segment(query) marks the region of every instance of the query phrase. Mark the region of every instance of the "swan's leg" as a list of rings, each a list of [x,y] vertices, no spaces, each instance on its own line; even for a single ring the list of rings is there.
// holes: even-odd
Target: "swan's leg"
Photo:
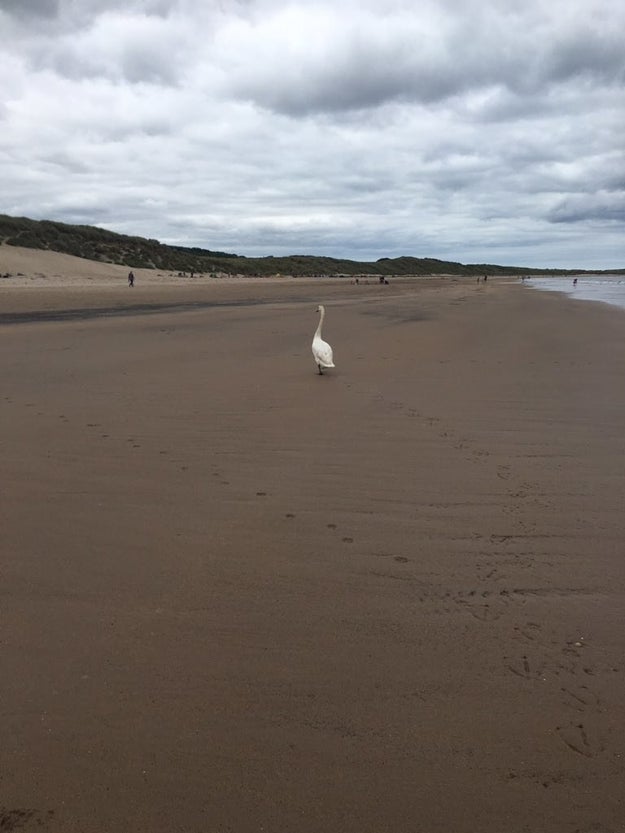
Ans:
[[[322,371],[321,366],[322,365],[318,364],[318,369],[319,375],[323,375]]]

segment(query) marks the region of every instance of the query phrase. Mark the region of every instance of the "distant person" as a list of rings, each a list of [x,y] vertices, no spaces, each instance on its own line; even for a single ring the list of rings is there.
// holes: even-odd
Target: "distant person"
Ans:
[[[578,279],[576,278],[574,278],[573,283],[574,286],[576,286],[578,281]]]
[[[489,276],[485,275],[484,274],[484,279],[485,283],[487,281],[487,277]]]
[[[134,280],[135,280],[133,272],[131,271],[128,275],[128,283],[129,287],[134,287]]]

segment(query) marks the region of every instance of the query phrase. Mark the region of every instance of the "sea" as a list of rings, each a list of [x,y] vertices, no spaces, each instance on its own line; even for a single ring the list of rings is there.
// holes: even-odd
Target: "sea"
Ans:
[[[539,290],[561,292],[574,299],[600,302],[625,309],[625,276],[621,275],[606,276],[602,275],[585,274],[577,277],[577,283],[573,284],[574,276],[560,277],[526,277],[523,284]]]

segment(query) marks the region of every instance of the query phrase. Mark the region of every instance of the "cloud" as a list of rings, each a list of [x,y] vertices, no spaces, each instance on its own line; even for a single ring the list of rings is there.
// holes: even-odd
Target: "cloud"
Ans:
[[[0,2],[0,23],[7,34],[0,60],[0,211],[88,223],[173,242],[257,254],[305,252],[374,259],[402,254],[532,265],[613,265],[623,260],[623,150],[625,59],[619,40],[625,25],[625,7],[605,0],[508,1],[426,0],[417,7],[407,0],[312,0],[303,4],[284,0],[97,0]]]
[[[561,201],[549,212],[549,219],[555,223],[571,223],[590,222],[603,224],[607,222],[625,223],[625,191],[622,187],[619,191],[608,192],[601,191],[591,196],[585,195],[572,195]]]
[[[589,28],[585,18],[545,18],[537,6],[530,6],[529,21],[497,4],[472,8],[468,14],[426,4],[420,16],[408,7],[382,16],[371,8],[347,13],[344,5],[310,5],[278,7],[260,20],[235,18],[220,31],[215,46],[227,71],[229,91],[266,108],[293,115],[375,107],[391,101],[431,103],[496,86],[519,95],[532,96],[550,86],[589,76],[608,81],[623,79],[623,53],[618,30],[597,23]]]
[[[4,11],[8,13],[19,17],[36,16],[50,17],[58,14],[60,0],[3,0],[0,4],[0,12]]]

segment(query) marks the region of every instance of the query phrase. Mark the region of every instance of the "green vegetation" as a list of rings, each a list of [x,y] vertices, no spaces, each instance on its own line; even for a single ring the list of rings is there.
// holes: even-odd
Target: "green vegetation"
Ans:
[[[119,234],[92,226],[74,225],[51,221],[37,221],[26,218],[16,218],[0,214],[0,241],[9,245],[51,250],[93,260],[124,265],[133,268],[150,268],[183,271],[209,271],[213,266],[207,266],[208,262],[215,262],[215,269],[222,258],[232,258],[236,256],[223,253],[167,246],[153,240]]]
[[[47,220],[39,221],[0,214],[0,241],[9,245],[60,252],[92,260],[124,265],[133,268],[147,268],[197,274],[220,273],[265,276],[278,274],[300,276],[351,276],[384,275],[410,276],[445,274],[461,276],[482,275],[565,274],[580,273],[580,270],[544,270],[481,264],[467,265],[427,258],[423,259],[410,257],[383,258],[375,262],[362,262],[324,257],[297,255],[281,257],[248,258],[225,252],[165,245],[156,240],[119,234],[92,226],[73,225]]]

